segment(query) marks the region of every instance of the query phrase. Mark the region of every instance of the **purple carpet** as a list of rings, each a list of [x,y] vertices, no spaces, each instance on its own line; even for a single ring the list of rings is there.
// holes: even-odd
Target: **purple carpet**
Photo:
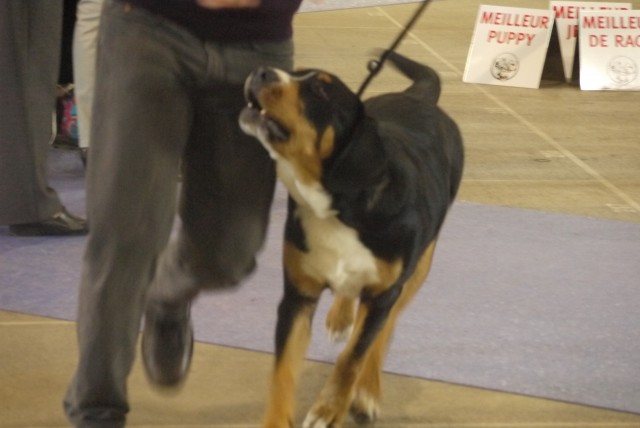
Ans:
[[[459,202],[454,206],[441,234],[430,278],[399,322],[386,367],[388,372],[639,413],[640,405],[640,224],[610,221],[559,214]],[[72,320],[75,315],[76,295],[84,238],[18,238],[9,236],[7,227],[0,227],[0,309]],[[193,309],[197,340],[228,346],[270,352],[272,348],[275,313],[281,290],[280,251],[285,195],[280,188],[273,209],[272,226],[257,272],[238,289],[201,296]],[[81,214],[84,210],[83,170],[75,152],[54,152],[52,158],[52,183],[70,210]],[[308,358],[331,361],[341,348],[326,341],[322,327],[329,297],[327,293],[317,314],[314,338]]]

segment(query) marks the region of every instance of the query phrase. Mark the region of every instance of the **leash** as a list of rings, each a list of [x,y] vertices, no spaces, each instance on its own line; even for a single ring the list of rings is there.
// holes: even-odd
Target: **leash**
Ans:
[[[389,53],[394,51],[419,18],[431,1],[432,0],[423,0],[422,2],[404,28],[394,41],[389,48],[382,53],[379,59],[370,60],[366,67],[369,71],[369,74],[361,85],[356,95],[360,98],[374,77],[379,73],[387,59]]]

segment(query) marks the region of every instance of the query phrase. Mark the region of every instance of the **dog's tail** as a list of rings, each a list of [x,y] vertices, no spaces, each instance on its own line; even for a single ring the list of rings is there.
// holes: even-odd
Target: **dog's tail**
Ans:
[[[438,100],[441,92],[441,83],[438,74],[431,68],[423,64],[414,61],[393,51],[388,51],[386,54],[389,61],[403,74],[408,78],[414,82],[406,91],[415,93],[426,97],[435,104]]]

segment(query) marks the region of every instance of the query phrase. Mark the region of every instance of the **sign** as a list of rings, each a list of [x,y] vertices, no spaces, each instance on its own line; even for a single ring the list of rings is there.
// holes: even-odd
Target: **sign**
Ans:
[[[553,24],[554,11],[548,10],[481,5],[477,17],[463,77],[463,81],[469,83],[478,83],[529,88],[539,88],[541,76]]]
[[[580,12],[579,23],[580,84],[582,90],[627,90],[640,91],[640,10],[585,10]]]
[[[578,1],[550,1],[550,7],[555,13],[556,21],[555,23],[558,36],[565,77],[568,82],[572,80],[578,35],[578,18],[581,10],[628,10],[632,9],[631,3],[600,2]]]

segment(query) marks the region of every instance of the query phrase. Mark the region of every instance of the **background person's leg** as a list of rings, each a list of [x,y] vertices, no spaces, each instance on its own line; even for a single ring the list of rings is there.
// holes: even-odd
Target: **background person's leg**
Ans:
[[[54,110],[60,53],[62,2],[45,0],[0,0],[0,74],[3,80],[0,90],[0,187],[0,224],[15,224],[41,221],[49,218],[63,209],[56,192],[49,187],[47,180],[47,161],[49,146],[52,136],[52,115]]]

